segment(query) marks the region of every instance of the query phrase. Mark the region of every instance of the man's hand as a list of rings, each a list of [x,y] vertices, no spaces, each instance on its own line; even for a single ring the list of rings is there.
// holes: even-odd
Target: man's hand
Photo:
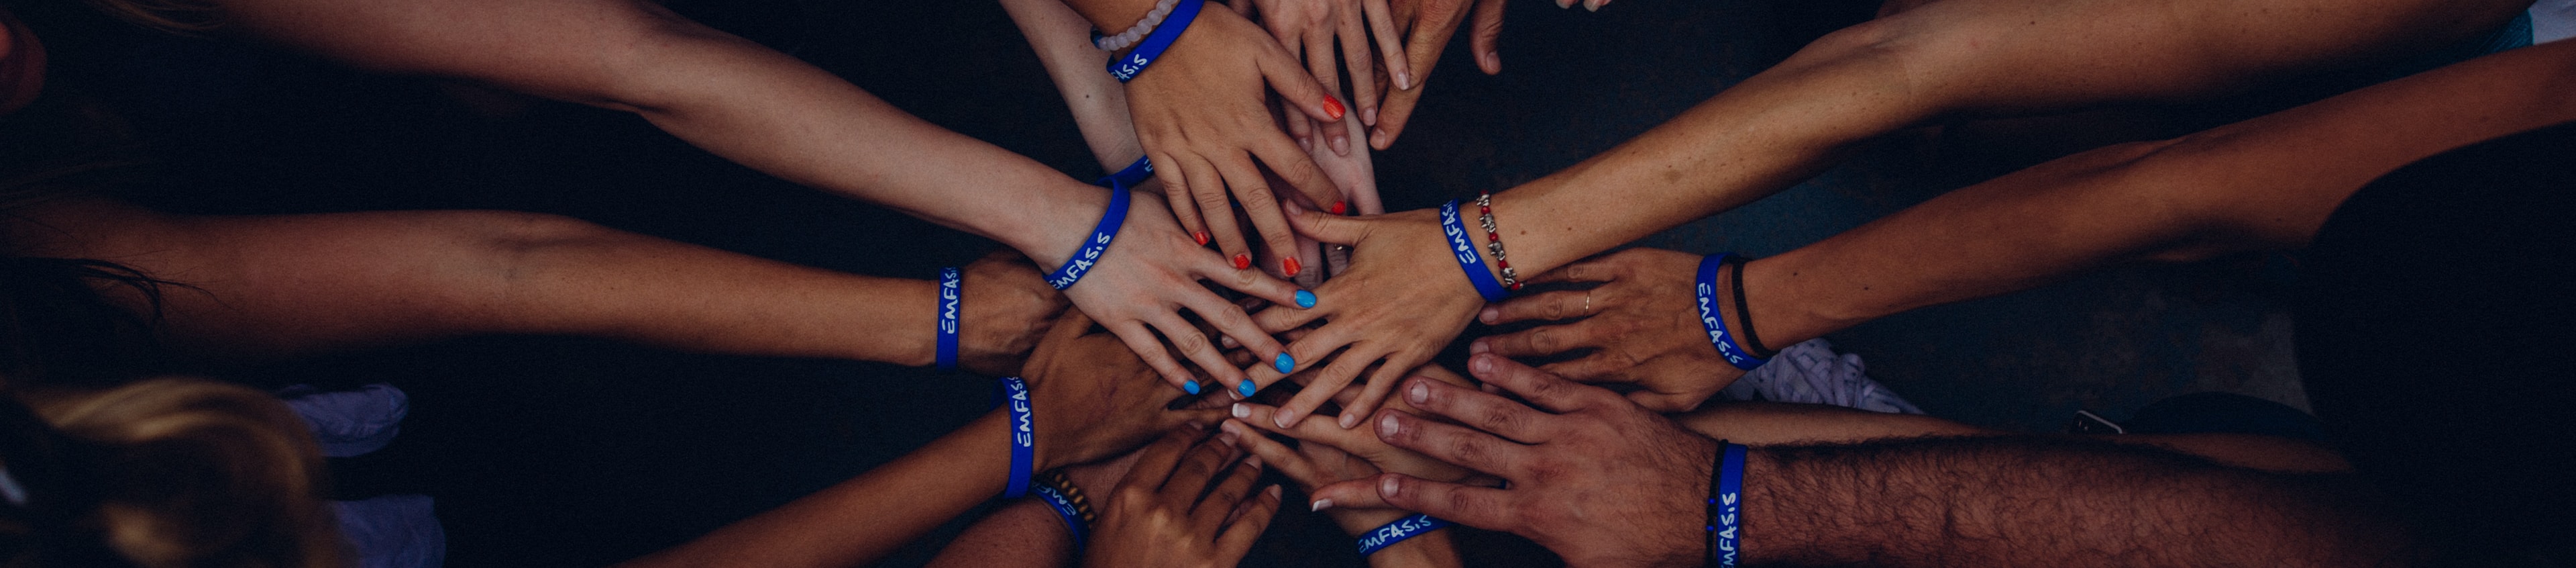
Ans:
[[[1627,394],[1640,405],[1661,412],[1691,411],[1744,373],[1725,362],[1711,344],[1698,316],[1694,288],[1699,255],[1638,247],[1568,265],[1528,280],[1532,283],[1599,282],[1589,290],[1557,291],[1519,297],[1484,308],[1479,319],[1489,325],[1528,321],[1563,322],[1475,340],[1469,351],[1515,358],[1551,357],[1589,349],[1590,355],[1542,366],[1542,370],[1577,381],[1631,383],[1645,388]]]
[[[1041,274],[1028,259],[1014,251],[1003,250],[990,254],[962,268],[961,330],[958,365],[977,374],[998,376],[1014,373],[1024,366],[1026,359],[1049,328],[1048,323],[1064,313],[1068,304],[1065,296],[1048,285]]]
[[[1262,468],[1258,457],[1235,461],[1240,451],[1222,437],[1210,437],[1202,427],[1181,427],[1165,433],[1163,438],[1140,453],[1116,489],[1107,494],[1083,564],[1092,567],[1201,567],[1232,566],[1239,562],[1279,508],[1279,487],[1252,490]]]
[[[1192,408],[1172,410],[1177,395],[1149,378],[1154,374],[1113,334],[1090,332],[1094,322],[1080,311],[1069,311],[1053,325],[1031,356],[1022,376],[1030,383],[1037,444],[1037,471],[1094,461],[1121,454],[1144,444],[1155,435],[1190,422],[1209,423],[1222,419],[1222,410]]]
[[[1476,377],[1530,401],[1536,409],[1500,396],[1432,380],[1411,380],[1403,386],[1405,400],[1428,415],[1458,421],[1458,425],[1382,409],[1374,419],[1379,436],[1389,444],[1504,478],[1509,489],[1482,488],[1393,474],[1333,484],[1314,492],[1314,498],[1341,507],[1396,507],[1478,527],[1512,532],[1544,545],[1574,566],[1697,566],[1706,555],[1704,504],[1718,444],[1607,390],[1578,384],[1492,354],[1473,355],[1468,367]]]

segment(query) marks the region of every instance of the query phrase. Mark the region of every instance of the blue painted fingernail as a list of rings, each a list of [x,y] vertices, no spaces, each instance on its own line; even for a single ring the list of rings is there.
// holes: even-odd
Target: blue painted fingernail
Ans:
[[[1317,302],[1317,298],[1312,292],[1300,289],[1294,295],[1297,305],[1302,309],[1313,308]]]
[[[1296,363],[1292,356],[1283,351],[1274,361],[1274,368],[1279,372],[1283,374],[1288,374],[1293,372],[1296,367]]]
[[[1195,381],[1185,381],[1183,384],[1183,388],[1187,394],[1196,395],[1201,392],[1201,386]]]
[[[1253,395],[1257,391],[1258,387],[1256,383],[1250,379],[1246,379],[1239,384],[1238,391],[1241,395],[1248,397]]]

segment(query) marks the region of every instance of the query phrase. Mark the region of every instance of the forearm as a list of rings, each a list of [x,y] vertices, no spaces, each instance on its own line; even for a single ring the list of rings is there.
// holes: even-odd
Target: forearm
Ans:
[[[13,253],[114,261],[188,288],[164,287],[162,333],[175,345],[204,356],[251,360],[486,333],[560,334],[609,337],[686,350],[774,356],[849,358],[923,366],[932,358],[935,283],[831,272],[615,230],[563,217],[494,211],[383,212],[253,217],[171,216],[108,201],[81,201],[23,211],[32,222],[16,224]],[[129,307],[145,310],[143,299],[122,288],[109,288]]]
[[[1835,406],[1786,403],[1737,402],[1712,405],[1699,411],[1673,417],[1683,427],[1706,436],[1753,447],[1867,443],[1930,437],[2012,437],[2012,433],[1972,426],[1929,416],[1874,412]],[[2198,457],[2221,465],[2282,473],[2330,473],[2350,471],[2350,466],[2335,451],[2303,440],[2250,434],[2200,433],[2192,434],[2126,434],[2077,437],[2121,444],[2155,448]]]
[[[2131,565],[2140,566],[2355,566],[2404,564],[2408,541],[2366,484],[2353,476],[2276,474],[2228,467],[2156,450],[2080,440],[2024,438],[1933,438],[1857,445],[1759,448],[1747,457],[1742,549],[1750,562],[1808,565],[1957,566]]]
[[[862,565],[879,559],[1003,490],[1010,461],[1005,417],[997,411],[888,464],[804,498],[725,527],[683,545],[624,563],[628,566],[690,566],[833,567]]]
[[[1515,268],[1533,275],[1690,220],[1749,203],[1816,174],[1854,143],[1944,117],[2051,112],[2126,101],[2188,100],[2226,94],[2271,80],[2398,54],[2489,30],[2526,4],[2505,0],[2462,3],[2424,0],[2362,4],[2324,0],[2266,0],[2262,2],[1947,0],[1829,34],[1773,68],[1737,84],[1644,135],[1564,171],[1498,194],[1496,207]]]
[[[1128,111],[1124,87],[1103,70],[1110,57],[1086,38],[1092,24],[1060,0],[1000,0],[1030,44],[1068,106],[1087,144],[1103,167],[1113,172],[1145,154]]]
[[[1076,542],[1060,517],[1051,507],[1034,500],[1023,500],[1002,507],[966,528],[929,562],[928,568],[984,568],[1008,566],[1057,567],[1072,565],[1078,558],[1075,553]]]
[[[2028,288],[2088,268],[2131,259],[2188,260],[2236,251],[2301,247],[2342,200],[2368,181],[2405,164],[2469,143],[2576,118],[2576,103],[2562,94],[2576,87],[2576,44],[2552,44],[2497,54],[2172,141],[2117,146],[2079,154],[1957,191],[1813,245],[1749,264],[1744,281],[1757,327],[1772,345],[1785,345],[1904,310]]]

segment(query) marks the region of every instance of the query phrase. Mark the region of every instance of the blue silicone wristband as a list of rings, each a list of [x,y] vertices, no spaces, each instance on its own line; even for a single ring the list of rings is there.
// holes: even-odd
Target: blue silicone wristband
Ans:
[[[1095,185],[1112,188],[1118,190],[1124,190],[1140,184],[1152,176],[1154,170],[1149,157],[1141,157],[1122,170],[1108,175],[1096,181]]]
[[[1360,555],[1367,556],[1394,544],[1433,531],[1452,526],[1451,522],[1421,514],[1415,514],[1389,523],[1371,531],[1358,538],[1358,551]]]
[[[1746,446],[1722,442],[1722,453],[1715,485],[1709,499],[1709,538],[1710,552],[1709,567],[1732,568],[1738,565],[1738,556],[1741,532],[1740,527],[1741,498]]]
[[[1047,276],[1047,281],[1054,289],[1063,290],[1074,285],[1093,267],[1120,230],[1129,208],[1130,192],[1122,189],[1113,189],[1108,207],[1091,235],[1065,264]]]
[[[1458,211],[1459,201],[1453,200],[1443,205],[1440,212],[1443,231],[1456,260],[1479,294],[1489,302],[1502,302],[1508,298],[1507,293],[1494,275],[1487,271],[1477,249],[1469,239]]]
[[[937,342],[935,360],[935,368],[942,370],[953,370],[957,368],[962,297],[962,276],[958,267],[944,267],[940,273],[937,321]]]
[[[1070,532],[1078,555],[1086,543],[1087,525],[1083,522],[1078,509],[1069,498],[1050,485],[1037,485],[1034,492],[1043,500],[1062,518]]]
[[[1715,289],[1715,278],[1718,268],[1728,262],[1733,253],[1722,253],[1704,257],[1698,268],[1696,291],[1698,315],[1709,336],[1709,341],[1729,364],[1745,371],[1751,371],[1767,363],[1767,359],[1759,358],[1748,353],[1735,343],[1716,304]]]
[[[1173,9],[1164,22],[1152,32],[1125,56],[1109,62],[1107,69],[1109,74],[1123,83],[1128,82],[1148,67],[1151,63],[1165,52],[1190,25],[1202,10],[1205,0],[1181,0]]]
[[[1011,467],[1004,497],[1015,498],[1023,496],[1029,488],[1034,466],[1034,444],[1033,421],[1029,389],[1025,381],[1018,377],[1004,377],[999,380],[1005,398],[1004,403],[1009,412],[1007,427],[1009,431],[1011,446]]]

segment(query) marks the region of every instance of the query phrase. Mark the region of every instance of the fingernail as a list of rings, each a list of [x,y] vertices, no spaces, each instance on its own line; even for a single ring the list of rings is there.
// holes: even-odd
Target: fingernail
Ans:
[[[1488,307],[1481,310],[1479,314],[1479,321],[1489,325],[1497,323],[1499,316],[1499,309],[1494,307]]]
[[[1240,395],[1247,397],[1251,396],[1256,393],[1259,387],[1256,382],[1247,378],[1239,384],[1237,391]]]
[[[1348,156],[1349,139],[1347,135],[1336,135],[1330,141],[1330,146],[1337,156]]]
[[[1298,137],[1296,140],[1302,151],[1311,153],[1313,149],[1312,146],[1312,137]]]
[[[1251,264],[1251,259],[1247,253],[1237,253],[1233,258],[1233,263],[1236,269],[1240,270],[1249,268]]]
[[[1241,403],[1231,404],[1231,415],[1236,418],[1248,418],[1250,413],[1249,408]]]
[[[1398,90],[1411,90],[1413,87],[1409,74],[1409,70],[1400,70],[1395,74]]]
[[[1281,265],[1284,273],[1289,276],[1294,276],[1301,272],[1302,264],[1299,259],[1293,256],[1288,256],[1281,259]]]
[[[1296,362],[1291,355],[1283,351],[1274,360],[1274,368],[1283,375],[1292,373],[1296,367]]]
[[[1274,414],[1274,425],[1283,429],[1291,428],[1302,419],[1302,415],[1292,411],[1284,409]]]
[[[1368,126],[1375,126],[1378,119],[1378,111],[1374,108],[1363,110],[1363,122]]]
[[[1361,418],[1359,415],[1347,412],[1339,416],[1338,423],[1340,427],[1346,430],[1354,427],[1360,422]]]
[[[1340,120],[1344,115],[1346,110],[1342,103],[1334,96],[1326,95],[1323,102],[1327,117],[1333,120]]]
[[[1297,305],[1302,309],[1311,309],[1317,304],[1317,297],[1310,291],[1301,289],[1297,291],[1294,296]]]
[[[1220,343],[1223,348],[1232,349],[1240,347],[1239,342],[1226,335],[1220,335]]]
[[[1310,511],[1320,511],[1334,507],[1334,502],[1328,499],[1323,499],[1312,502]]]
[[[1238,435],[1231,431],[1222,431],[1216,436],[1219,441],[1227,445],[1234,445],[1239,439]]]
[[[1387,476],[1381,480],[1380,487],[1382,497],[1394,497],[1398,492],[1398,482],[1396,478],[1392,476]]]
[[[1185,381],[1183,384],[1183,388],[1186,393],[1193,395],[1201,394],[1201,386],[1194,380],[1192,381]]]
[[[1412,403],[1418,406],[1427,402],[1428,394],[1428,388],[1424,381],[1416,380],[1407,388],[1407,400]]]
[[[1389,413],[1378,420],[1378,434],[1382,439],[1394,437],[1401,431],[1397,419],[1393,413]]]
[[[1487,340],[1481,338],[1470,343],[1470,354],[1472,355],[1490,352],[1492,350]]]
[[[1480,56],[1482,67],[1491,71],[1499,71],[1500,67],[1498,53],[1488,53]],[[1597,12],[1597,7],[1591,9]]]
[[[1481,355],[1479,356],[1471,356],[1470,367],[1475,374],[1482,375],[1490,374],[1493,370],[1493,363],[1491,355]]]
[[[1261,468],[1262,462],[1260,458],[1257,456],[1248,456],[1243,461],[1243,465],[1256,470]]]
[[[1203,246],[1209,243],[1211,238],[1208,232],[1203,230],[1193,232],[1193,237],[1199,245]]]
[[[1385,149],[1390,143],[1390,138],[1386,132],[1381,128],[1372,128],[1371,142],[1372,148]]]
[[[1344,201],[1336,201],[1331,207],[1330,211],[1335,215],[1347,215],[1347,203]]]

